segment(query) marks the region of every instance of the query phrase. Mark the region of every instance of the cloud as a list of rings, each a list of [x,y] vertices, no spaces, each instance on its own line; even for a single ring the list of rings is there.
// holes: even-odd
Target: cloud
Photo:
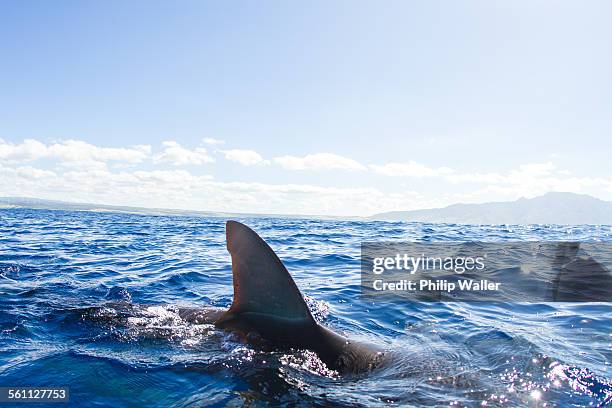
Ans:
[[[556,167],[551,163],[544,163],[540,164],[526,165],[519,166],[519,168],[511,171],[498,182],[488,184],[487,188],[491,191],[499,195],[528,198],[543,194],[550,191],[571,192],[578,193],[591,192],[597,195],[602,191],[612,191],[612,180],[601,177],[580,177],[572,176],[568,177],[564,172],[556,170]]]
[[[26,162],[33,161],[46,156],[48,154],[46,145],[36,140],[28,139],[19,144],[13,144],[0,139],[0,157],[3,161]]]
[[[505,174],[494,172],[467,172],[463,173],[452,171],[443,177],[448,181],[455,183],[477,183],[493,185],[511,184],[518,185],[526,185],[534,182],[538,183],[543,180],[550,177],[558,179],[560,175],[564,179],[566,178],[564,172],[557,171],[558,175],[553,177],[556,167],[552,162],[536,163],[519,165],[517,169],[512,169]]]
[[[498,184],[504,182],[505,178],[504,176],[498,173],[493,172],[487,173],[470,172],[462,173],[454,173],[454,172],[445,176],[445,180],[455,184],[471,183],[492,184]]]
[[[392,177],[421,178],[440,178],[455,184],[470,183],[495,184],[521,184],[534,179],[540,179],[544,177],[550,176],[556,171],[556,166],[550,162],[543,163],[523,164],[505,174],[494,172],[463,172],[447,167],[431,167],[414,161],[410,161],[406,163],[389,163],[381,165],[370,165],[369,168],[377,174]],[[567,175],[566,172],[559,171],[558,173]]]
[[[368,169],[365,166],[352,159],[331,153],[317,153],[300,157],[287,155],[274,158],[274,162],[287,170],[335,170],[358,171],[363,171]]]
[[[15,173],[18,177],[31,180],[38,180],[48,178],[54,178],[58,175],[52,171],[40,169],[29,166],[22,166],[24,167],[19,167],[15,169]]]
[[[108,169],[77,169],[56,173],[40,169],[28,168],[16,169],[0,165],[0,190],[4,196],[30,196],[43,198],[107,204],[229,212],[244,212],[341,215],[366,215],[381,211],[408,207],[425,202],[419,194],[409,191],[387,194],[375,188],[366,187],[356,188],[328,187],[306,184],[275,184],[252,182],[230,182],[216,181],[209,175],[197,175],[185,170],[121,171],[112,171]]]
[[[225,143],[225,141],[213,138],[207,137],[205,138],[203,138],[202,141],[204,144],[211,145],[220,145]]]
[[[45,158],[57,160],[64,165],[71,166],[88,166],[103,167],[107,161],[113,161],[133,164],[140,163],[148,157],[152,148],[147,145],[139,145],[128,148],[115,148],[99,147],[83,141],[71,140],[55,143],[48,146],[39,141],[32,139],[27,139],[19,144],[13,144],[0,140],[0,158],[6,162],[29,162]]]
[[[405,163],[389,163],[382,165],[370,165],[370,168],[376,173],[382,175],[396,177],[414,177],[418,178],[429,177],[434,177],[452,174],[454,170],[444,167],[434,168],[412,161]]]
[[[605,177],[580,177],[564,169],[558,169],[552,161],[522,164],[504,171],[487,172],[471,171],[431,166],[413,161],[364,165],[352,159],[332,153],[319,153],[302,156],[280,156],[273,159],[275,164],[286,170],[303,170],[365,172],[397,179],[385,181],[378,177],[376,187],[338,187],[307,184],[276,184],[261,182],[217,181],[210,175],[195,174],[184,169],[156,167],[156,163],[169,163],[176,166],[198,165],[215,161],[205,147],[185,148],[175,141],[165,141],[157,152],[152,152],[151,146],[139,145],[128,147],[104,147],[77,140],[70,140],[47,144],[30,138],[18,144],[0,140],[0,195],[26,196],[125,205],[240,212],[348,215],[366,215],[386,211],[436,207],[457,202],[480,202],[531,197],[551,191],[565,191],[591,194],[602,197],[612,197],[612,179]],[[245,149],[214,150],[231,161],[247,166],[270,164],[257,152]],[[424,179],[420,184],[423,194],[410,191],[413,179]],[[320,179],[320,175],[312,175],[313,179]]]
[[[112,161],[133,164],[141,163],[148,157],[151,151],[151,147],[147,145],[139,145],[128,148],[113,148],[96,146],[83,141],[72,140],[53,144],[47,148],[47,156],[59,160],[63,165],[82,167],[89,166],[104,167],[108,161]]]
[[[382,165],[371,165],[370,168],[376,173],[384,176],[414,178],[433,178],[457,185],[483,185],[477,188],[471,187],[465,189],[459,196],[449,197],[454,202],[477,202],[497,200],[514,199],[521,197],[534,197],[552,191],[583,193],[587,192],[596,195],[602,191],[612,192],[612,180],[601,177],[581,177],[571,176],[571,172],[559,169],[551,162],[522,164],[505,172],[462,172],[455,169],[444,167],[435,168],[411,161],[407,163],[389,163]]]
[[[515,170],[515,173],[537,177],[538,176],[545,176],[551,174],[552,171],[556,169],[556,166],[551,162],[545,162],[547,163],[524,164],[519,166],[518,170]]]
[[[228,211],[245,212],[244,207],[256,212],[315,215],[316,214],[339,215],[368,215],[373,213],[397,208],[399,205],[411,207],[411,203],[418,202],[419,194],[411,191],[403,191],[399,193],[389,195],[375,188],[367,187],[346,188],[342,187],[328,187],[306,184],[275,184],[244,182],[209,182],[208,187],[212,197],[216,197],[217,203],[212,205],[215,209],[220,205]]]
[[[240,164],[246,166],[251,166],[261,164],[269,164],[268,160],[264,160],[262,156],[258,153],[252,150],[238,149],[233,149],[231,150],[226,150],[222,151],[226,159]]]
[[[205,163],[211,163],[215,161],[213,157],[210,156],[205,148],[200,147],[190,150],[183,147],[176,141],[165,141],[162,143],[163,149],[162,153],[155,156],[154,161],[157,163],[170,163],[176,166],[195,165],[199,165]]]

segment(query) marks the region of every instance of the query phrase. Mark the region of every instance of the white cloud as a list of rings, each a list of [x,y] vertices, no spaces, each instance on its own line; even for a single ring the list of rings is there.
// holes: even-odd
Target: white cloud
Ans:
[[[396,177],[414,177],[418,178],[429,177],[433,177],[452,174],[453,170],[445,167],[434,168],[412,161],[405,163],[389,163],[382,165],[370,165],[370,168],[376,173],[382,175]]]
[[[202,141],[204,144],[211,145],[220,145],[225,143],[225,141],[213,138],[207,137],[205,138],[203,138]]]
[[[27,139],[20,143],[10,143],[0,139],[0,195],[26,196],[124,205],[244,212],[347,215],[363,215],[392,210],[404,210],[432,207],[458,202],[476,202],[514,199],[522,196],[531,197],[551,191],[566,191],[590,194],[604,198],[612,197],[612,179],[601,177],[580,177],[564,169],[559,169],[551,162],[524,164],[505,171],[489,172],[467,171],[427,165],[413,161],[365,166],[357,161],[333,153],[319,153],[302,156],[282,156],[274,158],[274,163],[286,170],[323,170],[366,171],[383,176],[404,178],[406,180],[377,180],[377,186],[386,185],[386,189],[364,186],[351,188],[298,184],[278,184],[216,181],[209,175],[198,175],[182,169],[167,170],[155,168],[155,163],[170,163],[177,166],[196,165],[215,161],[204,147],[189,149],[172,140],[164,142],[159,151],[152,153],[149,145],[125,147],[103,147],[76,140],[68,140],[47,145],[34,139]],[[257,151],[243,149],[216,150],[227,159],[245,166],[269,164]],[[411,191],[414,179],[423,179],[419,184],[422,194]],[[42,159],[37,168],[30,163]]]
[[[550,162],[542,163],[524,164],[515,169],[512,169],[505,174],[494,172],[470,172],[462,173],[454,171],[444,176],[446,180],[456,184],[465,183],[476,183],[494,185],[501,185],[506,184],[526,186],[533,183],[538,184],[545,180],[563,180],[567,179],[566,177],[558,178],[565,175],[561,171],[557,171],[558,175],[554,175],[557,166]]]
[[[24,167],[19,167],[15,169],[16,176],[27,179],[34,180],[38,180],[48,178],[53,178],[57,175],[52,171],[40,169],[29,166],[22,166]]]
[[[331,153],[317,153],[300,157],[287,155],[274,158],[274,162],[281,166],[283,168],[289,170],[335,170],[358,171],[362,171],[367,169],[365,166],[354,160],[346,157]]]
[[[112,161],[124,163],[135,164],[140,163],[148,157],[151,151],[151,147],[147,145],[139,145],[128,148],[113,148],[96,146],[83,141],[72,140],[53,144],[47,148],[47,156],[53,158],[57,159],[64,165],[76,167],[105,167],[106,162]]]
[[[515,199],[521,197],[531,198],[552,191],[557,191],[581,193],[587,193],[599,196],[601,191],[612,192],[612,180],[600,177],[583,177],[569,176],[573,173],[564,170],[560,170],[551,162],[523,164],[504,172],[463,172],[445,167],[435,168],[411,161],[407,163],[390,163],[382,165],[371,165],[370,167],[375,173],[387,176],[413,178],[432,178],[458,185],[483,185],[477,188],[471,187],[465,188],[461,194],[450,197],[451,202],[477,202]],[[445,189],[438,185],[437,190],[439,195]]]
[[[27,139],[19,144],[13,144],[0,140],[0,158],[6,162],[29,162],[44,158],[54,159],[67,166],[82,166],[103,167],[107,161],[114,161],[133,164],[139,163],[146,159],[150,153],[151,147],[147,145],[139,145],[128,148],[115,148],[99,147],[83,141],[71,140],[55,143],[48,146],[39,141],[31,139]]]
[[[19,144],[13,144],[0,139],[0,158],[4,161],[17,161],[26,162],[33,161],[46,156],[47,154],[47,147],[42,143],[36,140],[28,139]]]
[[[105,169],[70,170],[57,174],[45,170],[28,168],[19,170],[0,166],[0,195],[17,196],[31,196],[43,198],[108,204],[230,212],[287,213],[299,214],[366,215],[381,211],[402,208],[412,208],[418,203],[424,202],[417,193],[407,191],[391,194],[387,194],[375,188],[351,188],[327,187],[305,184],[275,184],[244,182],[223,182],[214,180],[208,175],[196,175],[184,170],[123,171],[115,172]]]
[[[551,162],[545,162],[547,163],[524,164],[519,166],[518,170],[515,171],[515,173],[518,173],[531,176],[545,176],[551,174],[552,171],[556,169],[556,166]]]
[[[167,162],[176,166],[195,165],[214,162],[214,158],[210,156],[205,148],[200,147],[190,150],[183,147],[176,141],[165,141],[162,143],[163,149],[162,153],[155,156],[155,163],[162,163]]]
[[[410,161],[405,163],[388,163],[381,165],[369,165],[370,169],[380,175],[395,177],[420,178],[440,178],[455,184],[468,183],[495,184],[522,184],[531,180],[551,176],[556,171],[556,166],[550,162],[543,163],[523,164],[505,174],[494,172],[461,172],[457,170],[446,167],[431,167],[414,161]],[[558,171],[559,175],[567,174],[566,172]]]
[[[258,153],[252,150],[238,149],[233,149],[231,150],[226,150],[222,151],[226,159],[240,164],[246,166],[251,166],[261,164],[269,164],[268,160],[264,160],[262,156]]]
[[[601,177],[578,177],[574,176],[568,177],[567,172],[562,170],[557,170],[553,163],[542,163],[521,165],[516,169],[510,171],[505,175],[497,174],[494,180],[489,180],[484,187],[474,193],[489,197],[494,196],[498,199],[513,199],[521,197],[531,198],[552,191],[583,193],[588,193],[598,197],[603,191],[612,192],[612,180]]]
[[[306,184],[275,184],[244,182],[209,182],[208,186],[210,195],[217,202],[211,203],[212,208],[224,208],[228,211],[244,212],[247,207],[250,211],[266,213],[348,215],[367,215],[382,211],[395,209],[399,206],[412,207],[414,203],[418,202],[419,194],[409,191],[389,195],[375,188],[367,187],[352,188],[336,187],[328,187]]]
[[[492,173],[486,173],[469,172],[465,173],[451,173],[444,177],[449,182],[457,184],[468,183],[496,184],[503,182],[505,179],[505,177],[498,173],[490,172]]]

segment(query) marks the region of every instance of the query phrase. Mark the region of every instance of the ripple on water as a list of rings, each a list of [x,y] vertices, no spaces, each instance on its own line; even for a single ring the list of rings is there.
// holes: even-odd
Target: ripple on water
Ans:
[[[237,338],[207,325],[188,323],[181,318],[177,308],[209,305],[228,307],[232,295],[230,259],[225,249],[224,219],[209,218],[15,209],[0,210],[0,346],[0,373],[4,383],[15,385],[69,385],[75,406],[127,406],[135,400],[146,406],[240,405],[365,406],[405,405],[420,406],[594,406],[611,403],[610,336],[612,309],[609,304],[498,304],[374,303],[359,297],[360,243],[365,240],[461,241],[572,240],[612,241],[612,226],[498,225],[466,226],[392,222],[259,218],[242,219],[262,235],[286,262],[317,321],[358,340],[376,343],[393,354],[393,363],[371,374],[343,377],[325,367],[315,354],[306,350],[265,351],[243,345]]]

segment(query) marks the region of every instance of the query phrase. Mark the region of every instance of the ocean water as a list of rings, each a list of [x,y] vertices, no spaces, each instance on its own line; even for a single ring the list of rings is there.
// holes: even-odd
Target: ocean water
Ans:
[[[224,219],[18,209],[0,209],[0,386],[70,386],[70,406],[154,407],[219,406],[530,406],[539,407],[604,406],[612,402],[612,373],[610,367],[612,336],[612,307],[610,303],[551,303],[529,304],[378,302],[359,298],[360,243],[364,240],[459,241],[571,240],[612,241],[612,226],[469,226],[390,222],[331,221],[274,218],[238,219],[255,229],[279,255],[301,289],[317,321],[349,337],[383,346],[393,352],[393,364],[363,375],[341,376],[323,366],[314,354],[305,350],[261,351],[241,343],[231,335],[207,325],[188,324],[177,315],[178,307],[230,306],[232,298],[231,262],[225,247]]]

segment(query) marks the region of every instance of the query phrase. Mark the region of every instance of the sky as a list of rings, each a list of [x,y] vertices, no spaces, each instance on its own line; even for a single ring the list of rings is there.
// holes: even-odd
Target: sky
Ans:
[[[78,202],[216,211],[335,215],[369,215],[386,211],[439,207],[455,203],[503,201],[536,196],[549,191],[572,191],[612,201],[612,54],[610,50],[612,3],[603,1],[313,1],[305,2],[265,1],[33,1],[5,0],[0,3],[0,196],[23,196]]]

